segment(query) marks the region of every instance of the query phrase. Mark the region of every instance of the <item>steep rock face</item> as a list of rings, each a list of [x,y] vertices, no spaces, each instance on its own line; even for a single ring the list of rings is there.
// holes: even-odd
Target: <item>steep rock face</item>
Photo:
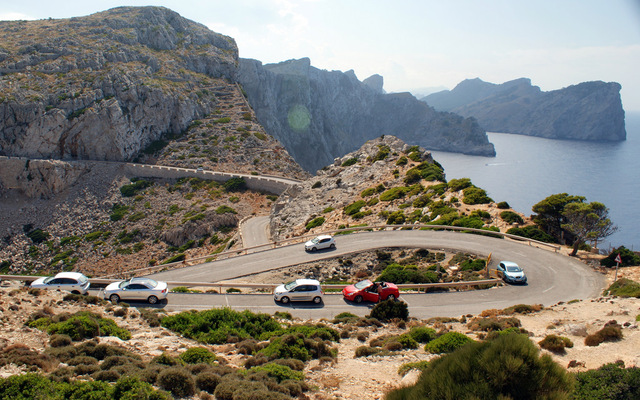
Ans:
[[[0,154],[32,157],[72,159],[129,160],[147,145],[165,134],[181,133],[193,120],[212,112],[218,100],[210,90],[226,80],[234,81],[237,68],[237,48],[233,39],[210,31],[204,26],[183,18],[173,11],[158,7],[122,7],[84,17],[62,20],[20,21],[0,22]]]
[[[600,141],[618,141],[626,139],[624,116],[620,95],[621,86],[616,82],[608,83],[599,81],[582,83],[553,91],[543,92],[537,87],[532,85],[529,79],[522,78],[499,85],[484,82],[480,79],[464,80],[451,91],[443,91],[426,96],[422,100],[439,110],[454,112],[467,117],[475,117],[483,128],[489,131],[515,133],[548,138]]]
[[[264,65],[257,60],[241,59],[238,77],[259,120],[268,133],[277,138],[300,164],[309,172],[331,163],[334,159],[358,148],[368,140],[384,135],[394,135],[411,144],[417,144],[430,149],[491,156],[496,153],[485,133],[474,119],[466,119],[454,114],[437,112],[408,93],[384,94],[382,90],[382,79],[374,76],[365,83],[359,81],[353,71],[344,72],[320,70],[311,66],[308,58]]]

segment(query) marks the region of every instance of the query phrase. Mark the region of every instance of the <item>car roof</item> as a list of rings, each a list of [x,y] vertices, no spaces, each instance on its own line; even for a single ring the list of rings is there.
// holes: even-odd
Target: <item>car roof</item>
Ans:
[[[318,285],[320,284],[318,280],[310,279],[297,279],[294,281],[298,284],[296,285],[304,285],[311,284]]]
[[[75,272],[61,272],[55,275],[56,278],[70,278],[77,279],[85,275],[81,274],[83,273]]]
[[[332,237],[331,235],[320,235],[316,237],[319,239],[329,238],[333,238]]]
[[[502,262],[499,262],[505,266],[518,266],[518,264],[514,262],[510,261],[501,261]]]

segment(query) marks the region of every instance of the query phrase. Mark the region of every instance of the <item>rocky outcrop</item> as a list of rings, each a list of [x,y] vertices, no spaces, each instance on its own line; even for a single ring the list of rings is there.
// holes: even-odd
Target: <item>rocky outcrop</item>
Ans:
[[[467,117],[475,117],[483,128],[489,131],[522,134],[547,138],[597,141],[620,141],[626,139],[624,115],[620,95],[621,85],[615,82],[607,83],[600,81],[582,83],[554,91],[542,92],[538,86],[532,86],[530,80],[523,78],[497,85],[477,79],[463,81],[450,91],[443,91],[426,96],[421,99],[438,110],[454,112]]]
[[[394,135],[411,144],[416,144],[429,149],[490,156],[495,155],[495,151],[486,134],[473,118],[464,118],[454,114],[437,112],[408,93],[385,94],[382,89],[382,77],[373,76],[360,83],[353,71],[342,72],[322,70],[312,67],[308,58],[264,65],[257,60],[241,59],[238,77],[259,120],[268,133],[280,141],[294,158],[308,171],[313,171],[331,163],[334,159],[358,148],[368,140],[385,135]]]
[[[214,111],[217,101],[214,88],[235,79],[238,57],[237,48],[233,39],[213,32],[204,26],[183,18],[173,11],[159,7],[122,7],[88,16],[63,20],[19,21],[0,22],[0,126],[0,154],[38,158],[117,160],[130,160],[149,144],[165,135],[174,135],[183,132],[192,121]]]
[[[77,182],[79,178],[89,170],[89,166],[80,164],[73,164],[58,160],[32,160],[16,158],[9,159],[0,159],[0,164],[2,167],[2,172],[0,175],[0,195],[9,190],[17,190],[21,193],[30,198],[37,198],[48,199],[66,189]]]

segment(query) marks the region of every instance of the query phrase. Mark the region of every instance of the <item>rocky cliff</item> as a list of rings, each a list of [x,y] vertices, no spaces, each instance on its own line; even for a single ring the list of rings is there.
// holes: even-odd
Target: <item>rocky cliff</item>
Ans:
[[[299,163],[308,171],[313,171],[333,162],[334,159],[358,148],[368,140],[384,135],[394,135],[411,144],[417,144],[429,149],[493,156],[495,152],[485,133],[473,118],[464,118],[454,114],[437,112],[408,93],[385,94],[382,88],[382,76],[373,76],[360,83],[353,71],[346,72],[321,70],[311,66],[308,58],[263,65],[257,60],[241,59],[238,77],[260,122],[271,135],[278,139]]]
[[[21,21],[0,22],[0,155],[70,159],[127,160],[132,158],[142,149],[163,135],[182,133],[193,120],[213,112],[217,101],[214,89],[229,80],[234,81],[239,57],[234,39],[212,32],[204,26],[183,18],[173,11],[158,7],[122,7],[84,17],[61,20]]]
[[[607,83],[600,81],[582,83],[554,91],[542,92],[538,86],[532,86],[530,80],[523,78],[497,85],[477,79],[463,81],[450,91],[443,91],[426,96],[421,99],[438,110],[454,112],[466,117],[475,117],[484,129],[495,132],[515,133],[548,138],[599,141],[618,141],[626,139],[624,115],[620,94],[621,86],[616,82]]]

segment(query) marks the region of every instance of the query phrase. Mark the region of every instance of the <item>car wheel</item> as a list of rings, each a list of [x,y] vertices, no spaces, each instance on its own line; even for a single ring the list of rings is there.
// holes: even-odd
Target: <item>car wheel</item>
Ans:
[[[330,246],[331,249],[335,249],[336,248],[335,244],[332,243]]]
[[[77,295],[81,294],[79,291],[75,290],[71,291],[72,294],[76,294]]]
[[[116,294],[112,294],[109,298],[111,302],[116,303],[118,303],[120,301],[120,297]]]
[[[149,296],[148,301],[149,304],[157,304],[158,302],[158,298],[155,296]]]
[[[392,301],[396,299],[395,295],[391,294],[387,296],[386,300],[392,300]]]
[[[285,297],[282,297],[280,301],[284,304],[288,304],[290,301],[290,300],[287,296],[283,296]]]
[[[355,297],[354,300],[355,303],[361,303],[363,301],[363,297],[359,295]]]
[[[322,301],[321,297],[318,296],[313,298],[313,302],[316,304],[320,304]]]
[[[312,252],[316,252],[317,250],[317,248],[315,247],[313,247],[309,250]]]

